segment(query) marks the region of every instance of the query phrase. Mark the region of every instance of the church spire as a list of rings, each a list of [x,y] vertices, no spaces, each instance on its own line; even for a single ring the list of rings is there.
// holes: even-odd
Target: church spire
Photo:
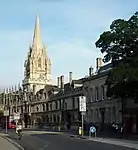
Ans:
[[[33,42],[32,47],[37,48],[42,48],[42,43],[40,30],[39,19],[39,17],[38,12],[37,12],[35,24],[34,34],[33,38]]]

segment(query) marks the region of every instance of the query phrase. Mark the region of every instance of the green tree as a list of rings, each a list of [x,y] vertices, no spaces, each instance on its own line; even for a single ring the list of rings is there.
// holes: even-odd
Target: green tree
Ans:
[[[112,96],[112,95],[116,96],[125,97],[132,97],[137,98],[138,84],[138,12],[136,12],[130,19],[126,20],[122,19],[118,19],[112,22],[110,26],[110,31],[107,31],[100,35],[100,37],[95,44],[97,48],[100,48],[100,50],[104,55],[105,53],[103,61],[106,62],[111,62],[113,66],[113,68],[109,73],[106,83],[108,88],[107,93],[108,96]]]
[[[104,62],[109,62],[111,59],[112,63],[113,63],[123,59],[127,59],[138,53],[137,48],[138,50],[138,12],[137,12],[127,21],[122,19],[118,19],[112,22],[112,23],[110,26],[110,31],[107,31],[100,35],[100,37],[96,43],[96,47],[100,48],[100,49],[102,53],[106,53],[104,57]]]
[[[3,114],[3,111],[1,109],[0,112],[0,118]]]

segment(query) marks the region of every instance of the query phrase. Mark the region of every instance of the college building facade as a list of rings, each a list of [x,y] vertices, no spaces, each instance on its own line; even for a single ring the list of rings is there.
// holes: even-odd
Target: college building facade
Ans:
[[[89,73],[86,77],[79,79],[73,79],[73,73],[69,71],[69,78],[68,83],[64,83],[64,74],[57,78],[57,85],[52,85],[51,74],[51,62],[50,58],[46,55],[46,47],[42,43],[40,31],[39,21],[39,17],[37,14],[35,25],[33,40],[33,42],[29,49],[29,50],[25,64],[24,78],[22,84],[8,89],[0,94],[0,101],[1,109],[5,110],[5,108],[9,110],[10,114],[19,113],[21,117],[24,122],[26,127],[29,125],[33,126],[37,126],[38,124],[42,124],[45,126],[67,126],[65,127],[76,129],[79,125],[81,121],[81,112],[79,112],[79,96],[86,96],[87,110],[84,117],[84,122],[87,124],[93,123],[96,124],[111,124],[114,122],[117,124],[121,124],[124,120],[126,124],[127,131],[133,133],[138,133],[138,104],[136,100],[125,99],[125,106],[122,106],[122,100],[118,98],[112,97],[107,97],[106,93],[107,89],[105,83],[109,70],[113,68],[111,64],[103,65],[101,57],[96,59],[96,72],[94,72],[92,67],[89,68]],[[122,114],[122,109],[125,109],[123,116]]]

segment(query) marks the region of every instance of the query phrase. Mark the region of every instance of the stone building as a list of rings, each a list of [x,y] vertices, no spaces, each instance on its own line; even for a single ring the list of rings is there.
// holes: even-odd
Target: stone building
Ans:
[[[85,80],[83,87],[84,93],[87,98],[87,111],[88,109],[87,116],[87,121],[89,122],[106,124],[114,122],[119,123],[123,122],[122,121],[121,109],[121,102],[116,98],[110,98],[106,96],[107,88],[105,84],[105,81],[107,77],[108,73],[108,72],[111,68],[111,64],[105,65],[106,66],[101,66],[101,59],[98,58],[97,61],[97,73],[95,74],[90,73],[89,77]]]
[[[19,84],[18,87],[13,88],[9,88],[9,89],[0,94],[0,100],[4,109],[6,105],[10,111],[10,114],[19,113],[22,119],[24,120],[25,126],[27,126],[27,124],[36,125],[40,122],[47,125],[57,125],[61,124],[64,125],[65,123],[69,124],[73,123],[77,123],[80,119],[80,114],[78,110],[79,105],[78,100],[79,96],[83,94],[83,79],[77,80],[72,80],[72,72],[69,73],[69,83],[64,84],[64,75],[60,76],[57,81],[57,85],[52,85],[51,76],[51,62],[46,53],[46,48],[42,44],[40,31],[39,20],[39,16],[37,15],[36,19],[33,39],[33,43],[30,47],[25,64],[24,79],[21,87]]]
[[[48,57],[46,52],[46,48],[47,47],[43,46],[41,36],[39,22],[39,18],[38,13],[36,17],[35,27],[34,31],[33,42],[29,49],[28,55],[24,65],[25,67],[24,78],[23,82],[23,86],[24,90],[28,91],[32,91],[35,90],[35,92],[41,90],[39,89],[43,89],[45,85],[50,85],[52,84],[51,75],[51,61]]]
[[[117,97],[107,97],[106,95],[107,91],[107,87],[105,84],[106,79],[108,75],[108,71],[112,69],[112,64],[109,64],[102,66],[102,63],[100,58],[97,58],[97,64],[96,69],[97,67],[97,71],[94,75],[92,71],[94,69],[90,68],[89,69],[89,77],[84,81],[83,88],[83,92],[87,99],[87,115],[85,116],[87,121],[87,122],[91,123],[98,124],[108,125],[113,123],[114,122],[117,124],[122,124],[123,121],[125,124],[125,129],[126,133],[138,133],[138,101],[133,99],[125,99],[123,100]]]
[[[107,88],[105,84],[106,79],[108,74],[108,71],[112,69],[112,65],[108,64],[103,66],[101,57],[96,59],[96,72],[94,72],[92,67],[89,68],[89,76],[76,80],[72,79],[72,72],[69,73],[69,81],[65,84],[63,75],[57,78],[57,85],[52,85],[51,74],[51,62],[47,55],[45,46],[42,45],[39,23],[39,16],[37,15],[36,19],[33,39],[33,43],[30,47],[29,52],[27,58],[25,62],[25,67],[24,78],[22,86],[18,85],[18,87],[8,89],[0,94],[0,100],[1,108],[5,109],[5,106],[7,106],[11,114],[16,113],[20,113],[21,117],[24,121],[27,127],[27,124],[36,125],[40,123],[47,126],[51,126],[68,125],[69,128],[76,128],[81,121],[81,115],[79,111],[79,96],[86,95],[87,105],[87,111],[84,118],[86,123],[102,124],[106,124],[110,123],[115,122],[119,124],[124,120],[126,121],[126,127],[134,133],[138,132],[138,101],[134,100],[126,99],[124,107],[124,114],[122,117],[122,101],[118,98],[113,97],[111,98],[106,96]]]
[[[46,85],[44,89],[39,90],[36,94],[34,100],[29,103],[28,104],[30,108],[29,110],[28,108],[28,113],[31,114],[31,118],[32,122],[33,125],[37,125],[41,119],[41,123],[42,123],[47,126],[63,126],[66,124],[68,124],[69,129],[70,128],[72,124],[72,127],[76,127],[80,120],[81,115],[79,111],[79,96],[83,95],[83,83],[84,79],[76,80],[71,80],[71,75],[72,73],[70,71],[70,79],[69,83],[64,84],[64,77],[63,75],[57,78],[57,86],[50,85]]]

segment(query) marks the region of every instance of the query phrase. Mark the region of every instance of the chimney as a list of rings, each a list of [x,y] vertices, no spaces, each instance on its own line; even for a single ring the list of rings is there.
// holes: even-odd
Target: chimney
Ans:
[[[97,58],[96,61],[96,69],[99,70],[100,68],[101,66],[102,68],[102,58]]]
[[[72,79],[72,72],[69,72],[69,81],[71,85]]]
[[[89,76],[92,76],[93,74],[93,67],[91,67],[93,66],[89,67]]]
[[[61,89],[64,89],[64,76],[63,74],[60,78],[61,85]]]
[[[60,77],[57,77],[57,85],[59,89],[60,87]]]

